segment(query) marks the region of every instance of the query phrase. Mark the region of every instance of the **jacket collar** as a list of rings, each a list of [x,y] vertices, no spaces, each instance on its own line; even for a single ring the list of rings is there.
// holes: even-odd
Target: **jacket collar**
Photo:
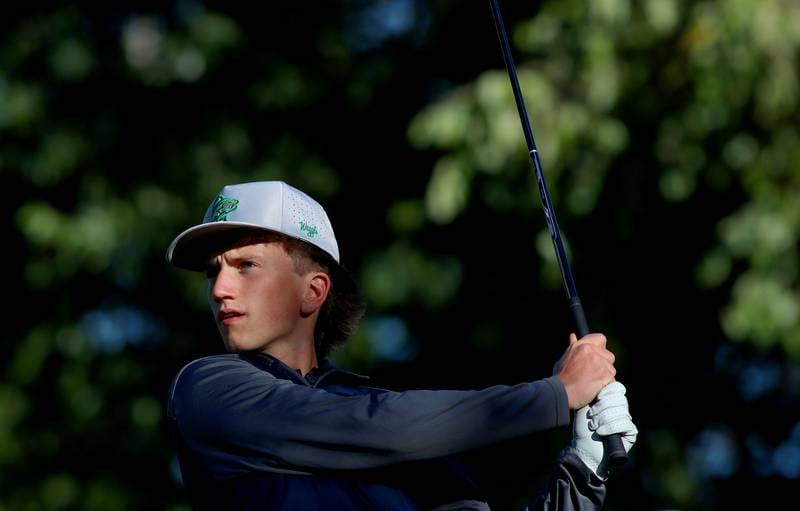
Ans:
[[[291,368],[278,359],[270,355],[261,353],[253,354],[241,354],[241,356],[254,361],[265,370],[278,378],[289,380],[297,384],[318,388],[322,388],[334,382],[355,385],[363,385],[369,381],[369,377],[341,369],[335,366],[327,359],[321,361],[318,367],[314,368],[304,376],[297,370]]]

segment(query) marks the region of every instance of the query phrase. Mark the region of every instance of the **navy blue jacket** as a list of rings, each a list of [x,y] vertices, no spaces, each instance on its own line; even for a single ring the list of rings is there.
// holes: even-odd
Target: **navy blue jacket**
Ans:
[[[226,354],[207,357],[187,364],[176,376],[169,390],[168,415],[173,423],[183,479],[195,509],[280,510],[419,510],[460,503],[458,509],[488,509],[481,493],[452,455],[570,423],[568,403],[562,384],[554,377],[514,386],[495,386],[480,391],[422,390],[395,392],[367,387],[367,378],[331,367],[327,362],[304,377],[269,355]],[[588,510],[601,508],[606,487],[578,459],[562,458],[549,484],[532,509]]]

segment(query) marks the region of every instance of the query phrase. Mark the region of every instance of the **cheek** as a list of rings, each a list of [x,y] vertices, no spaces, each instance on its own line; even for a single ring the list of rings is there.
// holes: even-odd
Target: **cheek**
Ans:
[[[300,304],[299,290],[295,281],[287,278],[288,279],[277,279],[272,281],[261,289],[257,296],[252,297],[253,300],[261,310],[265,311],[275,319],[293,319],[299,314]]]
[[[207,303],[209,307],[209,310],[211,314],[216,323],[216,321],[219,310],[219,304],[217,304],[213,298],[210,293],[207,296]]]

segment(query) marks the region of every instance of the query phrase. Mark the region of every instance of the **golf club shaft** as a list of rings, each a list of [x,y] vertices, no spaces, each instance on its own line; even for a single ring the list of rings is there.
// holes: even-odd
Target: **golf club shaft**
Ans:
[[[571,269],[561,237],[555,213],[542,169],[538,151],[534,140],[512,56],[507,34],[499,8],[497,0],[490,0],[495,23],[504,59],[511,83],[522,127],[533,166],[547,224],[555,250],[569,304],[572,317],[578,339],[588,335],[589,329],[577,291]],[[603,437],[609,465],[616,467],[624,465],[628,457],[619,434]]]

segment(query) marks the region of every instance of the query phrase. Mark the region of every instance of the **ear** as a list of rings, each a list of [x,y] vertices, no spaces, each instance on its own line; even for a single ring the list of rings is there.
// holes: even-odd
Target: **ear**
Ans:
[[[321,308],[327,297],[330,289],[331,283],[329,275],[323,272],[309,272],[306,276],[306,284],[304,296],[301,305],[301,315],[307,316],[312,314]]]

